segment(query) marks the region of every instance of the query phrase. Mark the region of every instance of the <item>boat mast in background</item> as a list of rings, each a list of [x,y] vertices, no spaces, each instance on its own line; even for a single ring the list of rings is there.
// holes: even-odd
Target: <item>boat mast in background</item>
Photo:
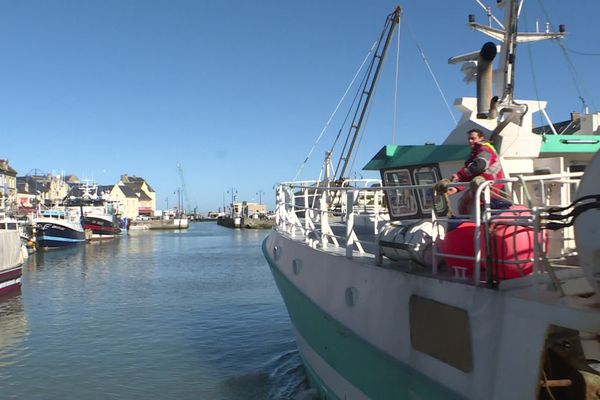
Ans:
[[[177,166],[177,170],[181,184],[181,189],[182,193],[179,195],[178,193],[178,203],[180,202],[179,206],[178,207],[181,212],[181,206],[186,206],[187,212],[191,212],[190,200],[188,194],[186,187],[183,172],[183,170],[181,165],[178,161]],[[181,202],[179,199],[180,195],[185,198]]]

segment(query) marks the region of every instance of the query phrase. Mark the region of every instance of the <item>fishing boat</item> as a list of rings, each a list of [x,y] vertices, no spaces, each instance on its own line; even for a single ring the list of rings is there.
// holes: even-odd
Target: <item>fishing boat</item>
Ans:
[[[86,235],[81,222],[81,215],[62,208],[55,208],[41,211],[40,217],[35,218],[36,245],[42,249],[49,249],[66,247],[75,245],[85,243],[86,239]]]
[[[166,214],[162,217],[146,217],[135,219],[130,221],[129,230],[173,230],[189,229],[189,220],[186,214],[177,214]]]
[[[22,247],[18,228],[16,220],[6,219],[2,218],[0,221],[0,296],[12,291],[20,288],[21,284],[22,266],[24,262],[24,253]]]
[[[478,52],[451,59],[477,63],[478,98],[462,98],[455,102],[464,115],[442,145],[405,146],[385,145],[364,167],[380,173],[381,183],[366,186],[343,178],[345,162],[330,181],[285,182],[276,186],[277,224],[261,246],[292,321],[298,347],[312,385],[323,399],[593,399],[600,393],[600,245],[598,239],[600,223],[600,129],[596,123],[599,114],[583,115],[581,129],[569,135],[535,133],[531,114],[544,111],[545,101],[516,101],[513,97],[516,41],[563,37],[564,31],[517,35],[518,5],[515,0],[501,2],[505,12],[504,27],[491,29],[469,18],[471,27],[501,40],[497,98],[492,95],[492,65],[499,50],[490,41]],[[443,182],[463,165],[470,152],[465,135],[472,128],[480,128],[494,144],[506,176],[498,181]],[[349,148],[354,146],[385,52],[402,13],[398,7],[388,17],[359,96],[359,107],[351,124]],[[460,195],[448,196],[447,189],[463,185],[471,188],[475,200],[466,212],[456,212]],[[493,185],[502,183],[512,204],[509,208],[492,208]],[[350,160],[349,151],[340,160]]]
[[[82,223],[84,230],[91,230],[91,240],[100,240],[113,239],[121,233],[120,222],[116,212],[116,207],[103,195],[98,193],[98,186],[87,181],[81,185],[73,189],[70,196],[64,202],[67,209],[82,215]]]

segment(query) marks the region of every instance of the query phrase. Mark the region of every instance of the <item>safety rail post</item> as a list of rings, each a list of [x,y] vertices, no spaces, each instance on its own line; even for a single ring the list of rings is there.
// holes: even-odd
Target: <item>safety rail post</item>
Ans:
[[[378,228],[380,216],[379,198],[380,194],[380,190],[376,188],[374,198],[374,226],[373,233],[378,236]]]
[[[436,242],[438,241],[438,228],[439,230],[437,219],[435,212],[436,197],[438,196],[437,192],[434,189],[433,194],[433,205],[431,214],[432,230],[433,228],[432,237],[432,248],[431,246],[432,254],[432,275],[437,275],[438,270],[437,255],[437,246]]]
[[[352,190],[348,190],[346,193],[346,250],[346,257],[350,259],[353,257],[354,237],[353,233],[354,219],[354,203],[356,192]]]
[[[305,241],[308,242],[309,241],[309,237],[308,233],[310,226],[310,214],[309,205],[308,188],[304,186],[303,190],[303,194],[304,214],[304,219],[305,237]]]
[[[290,193],[289,212],[287,213],[288,227],[288,231],[293,237],[293,233],[295,229],[294,226],[294,218],[296,215],[295,199],[295,195],[292,188],[290,188]]]
[[[328,206],[326,201],[327,191],[324,190],[320,198],[320,208],[321,222],[320,220],[321,226],[321,244],[322,248],[326,248],[328,246],[328,242],[326,232],[326,228],[328,225],[328,209],[327,211]]]
[[[288,231],[291,237],[294,237],[296,229],[295,224],[295,219],[297,218],[296,211],[296,195],[294,192],[293,186],[290,186],[289,191],[290,189],[290,212],[287,214],[289,222],[289,229]]]
[[[343,204],[347,201],[344,197],[344,191],[338,191],[336,190],[332,192],[335,193],[333,197],[335,199],[339,199],[340,211],[340,222],[344,223],[346,216],[347,208],[347,204]]]
[[[286,227],[285,220],[285,208],[286,206],[284,193],[283,186],[279,185],[277,188],[277,204],[276,223],[281,229],[285,231]]]
[[[491,252],[490,233],[491,207],[490,184],[484,188],[484,213],[483,217],[484,231],[484,246],[486,253],[486,265],[485,269],[486,275],[486,283],[489,288],[493,281],[493,275],[491,258],[492,256]],[[479,208],[479,201],[475,202]]]
[[[541,256],[540,250],[539,237],[540,233],[539,218],[539,213],[540,211],[538,207],[533,207],[532,211],[533,219],[534,248],[533,273],[534,277],[534,281],[537,288],[538,279],[540,272],[539,260]]]
[[[475,220],[474,243],[475,256],[474,271],[474,285],[479,287],[480,283],[481,252],[480,240],[481,236],[481,213],[480,200],[482,192],[486,187],[490,185],[494,181],[485,181],[478,187],[473,198],[473,205],[475,212]]]

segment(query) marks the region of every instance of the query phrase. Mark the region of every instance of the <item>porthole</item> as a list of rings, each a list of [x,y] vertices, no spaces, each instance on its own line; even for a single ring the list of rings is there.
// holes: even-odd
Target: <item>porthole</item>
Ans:
[[[300,259],[294,259],[292,265],[292,269],[294,274],[297,275],[299,274],[303,266],[302,260]]]
[[[273,247],[273,256],[274,260],[278,260],[281,256],[281,248],[277,245]]]
[[[358,299],[358,291],[355,287],[350,287],[345,290],[345,300],[346,304],[348,307],[352,307],[357,303]]]

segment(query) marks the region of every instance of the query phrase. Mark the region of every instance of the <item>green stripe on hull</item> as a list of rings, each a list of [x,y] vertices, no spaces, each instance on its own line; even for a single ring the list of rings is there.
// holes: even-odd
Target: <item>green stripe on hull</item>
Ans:
[[[312,367],[308,361],[301,355],[311,386],[318,389],[319,393],[321,399],[334,400],[339,400],[339,397],[337,397],[332,389],[328,387],[326,383],[321,379],[317,373]]]
[[[464,398],[444,387],[403,363],[382,352],[348,329],[322,310],[308,298],[279,271],[265,248],[266,240],[263,244],[263,252],[269,264],[276,283],[284,300],[292,321],[298,331],[314,351],[332,368],[356,388],[372,399],[447,399],[462,399]],[[318,376],[311,366],[306,365],[314,381],[325,387],[319,389],[322,396],[328,390],[330,399],[332,392]],[[409,340],[409,338],[398,338],[398,340]]]

